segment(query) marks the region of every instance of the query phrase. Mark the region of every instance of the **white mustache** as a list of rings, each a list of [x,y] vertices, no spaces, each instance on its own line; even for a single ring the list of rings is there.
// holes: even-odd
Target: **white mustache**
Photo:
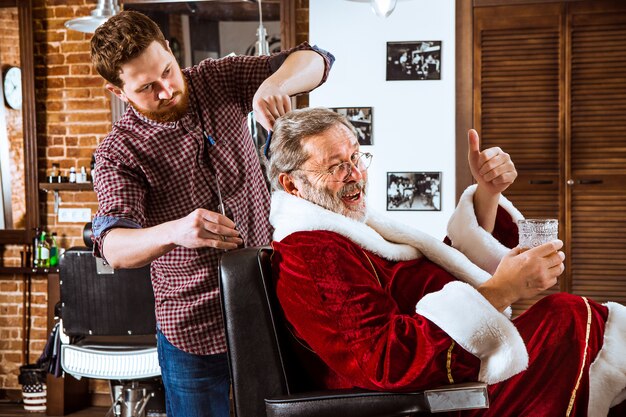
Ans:
[[[364,192],[365,188],[365,182],[364,180],[360,180],[360,181],[352,183],[347,184],[343,187],[342,188],[339,193],[339,196],[342,197],[346,195],[353,194],[356,192]]]

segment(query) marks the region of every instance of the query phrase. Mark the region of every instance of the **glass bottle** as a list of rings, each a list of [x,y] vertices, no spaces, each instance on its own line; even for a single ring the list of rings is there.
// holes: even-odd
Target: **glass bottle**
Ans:
[[[59,250],[56,239],[57,235],[55,231],[51,235],[50,240],[49,261],[49,265],[50,267],[54,267],[58,265],[59,261]]]
[[[50,247],[47,241],[46,236],[46,232],[42,231],[37,245],[36,254],[37,252],[35,267],[40,268],[46,268],[50,266]]]
[[[32,251],[32,265],[33,267],[37,267],[38,262],[39,258],[38,246],[41,232],[39,227],[38,227],[34,229],[34,233],[31,253]]]

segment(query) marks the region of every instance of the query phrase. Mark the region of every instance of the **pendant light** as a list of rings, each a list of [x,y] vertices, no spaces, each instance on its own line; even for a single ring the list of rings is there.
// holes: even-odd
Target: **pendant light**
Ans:
[[[90,16],[76,18],[65,22],[65,28],[87,33],[91,33],[95,32],[96,28],[102,24],[111,17],[120,11],[120,7],[117,0],[98,0],[97,7],[92,11]]]
[[[395,9],[397,0],[370,0],[370,5],[377,16],[381,17],[387,18]]]
[[[259,26],[257,30],[256,55],[260,56],[263,55],[270,55],[269,48],[269,44],[267,40],[267,31],[263,25],[262,14],[262,0],[257,0],[259,9]]]
[[[385,18],[389,16],[394,10],[396,6],[397,0],[349,0],[347,1],[361,2],[365,3],[366,2],[370,3],[370,5],[373,11],[377,16]]]

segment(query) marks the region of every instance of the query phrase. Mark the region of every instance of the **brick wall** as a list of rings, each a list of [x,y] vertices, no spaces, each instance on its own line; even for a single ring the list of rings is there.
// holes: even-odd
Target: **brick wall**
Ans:
[[[98,0],[33,0],[36,98],[38,143],[38,176],[43,182],[54,164],[58,164],[64,176],[72,165],[79,171],[81,166],[89,167],[93,150],[111,128],[110,98],[102,80],[92,67],[89,58],[89,42],[91,35],[67,30],[64,26],[65,21],[78,16],[87,16],[96,6]],[[24,285],[19,277],[0,276],[0,390],[20,389],[17,380],[18,368],[25,361],[21,356],[23,332],[23,301]],[[46,310],[47,296],[45,279],[38,278],[32,282],[31,361],[35,361],[43,348],[47,337],[46,326]],[[59,245],[64,248],[82,245],[82,223],[59,223],[53,209],[53,195],[40,192],[40,209],[41,225],[51,232],[56,231],[59,236]],[[62,207],[91,208],[94,214],[98,204],[93,191],[61,192]],[[308,39],[308,0],[297,0],[297,43]],[[107,386],[100,381],[91,384],[92,393],[108,392]],[[13,248],[13,257],[19,259],[19,253],[23,248]],[[17,16],[8,19],[17,27]],[[7,27],[1,18],[2,27]]]
[[[23,305],[25,286],[20,276],[0,276],[0,388],[15,386],[19,367],[23,360],[22,355],[23,347],[23,315],[25,311]],[[14,110],[4,104],[4,99],[0,98],[3,107],[1,115],[4,119],[9,143],[9,154],[11,178],[11,195],[14,227],[23,227],[25,208],[23,151],[23,138],[21,110]],[[20,66],[19,27],[16,8],[2,8],[0,12],[0,35],[3,40],[0,44],[0,62],[3,75],[9,66]],[[4,265],[19,265],[22,247],[12,245],[2,248],[2,261]],[[41,311],[42,300],[45,307],[45,287],[40,280],[32,284],[35,302],[39,305],[33,308],[34,313],[45,318],[45,310]],[[36,322],[32,321],[33,333],[38,339],[45,338],[45,325],[39,318]],[[43,345],[37,342],[30,344],[32,348],[41,350]],[[7,227],[13,229],[13,224]]]
[[[76,16],[86,16],[96,7],[97,0],[33,0],[36,105],[37,113],[37,138],[38,174],[40,181],[44,181],[53,164],[58,164],[64,176],[73,165],[79,172],[81,166],[89,167],[92,153],[98,143],[110,129],[110,110],[108,94],[104,88],[104,82],[92,69],[89,57],[89,40],[91,35],[66,30],[63,22]],[[18,367],[26,361],[22,356],[24,284],[20,276],[0,276],[0,362],[0,390],[20,389],[17,380]],[[47,281],[43,278],[37,278],[32,281],[31,294],[31,338],[29,363],[35,361],[43,349],[47,336],[46,322],[47,308]],[[59,223],[54,212],[53,195],[40,192],[40,224],[50,232],[57,232],[59,245],[64,248],[82,245],[82,223]],[[94,192],[61,192],[61,207],[91,208],[94,213],[98,205]],[[2,257],[6,264],[18,265],[21,247],[10,248]],[[16,29],[12,32],[17,35],[17,16],[13,16],[12,23]],[[3,28],[8,26],[2,21]]]

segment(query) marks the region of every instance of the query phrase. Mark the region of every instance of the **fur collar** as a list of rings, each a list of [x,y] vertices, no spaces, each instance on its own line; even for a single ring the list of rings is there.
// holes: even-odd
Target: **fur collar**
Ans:
[[[291,234],[300,231],[308,231],[323,230],[335,232],[351,240],[363,248],[388,260],[397,261],[416,259],[425,256],[459,279],[477,287],[490,278],[490,274],[476,266],[462,253],[439,240],[411,226],[403,224],[372,210],[368,211],[366,222],[362,223],[325,209],[304,199],[293,196],[283,191],[275,191],[272,196],[270,222],[275,229],[274,240],[280,241]]]

